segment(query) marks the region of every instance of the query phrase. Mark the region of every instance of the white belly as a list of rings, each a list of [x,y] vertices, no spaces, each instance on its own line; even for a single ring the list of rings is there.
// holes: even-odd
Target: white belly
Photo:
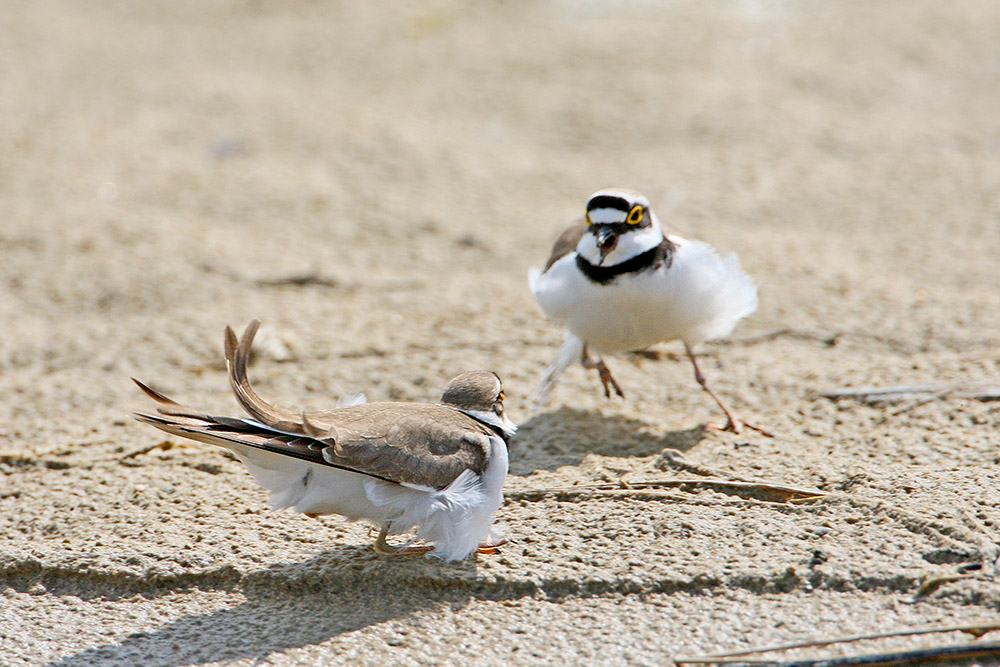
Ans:
[[[544,274],[533,273],[531,280],[533,291],[543,310],[551,320],[565,327],[599,353],[610,353],[644,348],[662,341],[681,340],[690,345],[728,334],[740,319],[754,311],[757,305],[757,292],[752,280],[741,270],[735,254],[721,259],[712,247],[700,242],[670,237],[677,246],[671,266],[620,276],[610,283],[601,285],[591,281],[578,270],[573,253],[561,259]]]
[[[433,555],[449,560],[459,560],[466,557],[491,535],[492,514],[504,503],[502,489],[508,470],[508,453],[504,441],[495,435],[491,439],[490,460],[481,478],[468,469],[446,488],[441,491],[386,482],[357,473],[305,461],[234,443],[220,443],[238,456],[261,485],[271,491],[271,502],[275,509],[294,507],[296,511],[319,515],[336,514],[351,520],[367,519],[388,530],[389,534],[399,534],[417,526],[419,537],[435,545]]]
[[[240,458],[260,485],[271,492],[270,500],[273,508],[277,510],[292,508],[299,512],[321,515],[338,514],[351,520],[368,519],[381,524],[391,518],[391,510],[375,506],[366,495],[365,484],[371,478],[352,472],[275,454],[251,447],[231,444],[228,448]]]

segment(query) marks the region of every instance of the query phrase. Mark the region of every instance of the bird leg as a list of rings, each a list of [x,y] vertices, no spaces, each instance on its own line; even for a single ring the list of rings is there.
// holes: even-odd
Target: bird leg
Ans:
[[[567,331],[565,335],[565,342],[556,359],[548,368],[542,381],[527,399],[531,409],[540,409],[548,400],[549,395],[556,384],[561,374],[573,363],[579,358],[583,348],[584,342]]]
[[[375,552],[383,555],[394,556],[399,556],[412,555],[430,552],[435,547],[429,546],[413,546],[397,547],[389,545],[386,541],[388,531],[388,527],[383,527],[380,532],[373,546]]]
[[[599,356],[596,362],[589,356],[586,343],[584,344],[581,358],[581,362],[584,368],[597,370],[607,398],[611,399],[611,390],[612,386],[618,396],[624,398],[624,393],[604,361]]]
[[[386,540],[388,528],[386,527],[381,529],[379,534],[373,546],[373,550],[379,554],[391,556],[401,556],[427,553],[433,550],[434,546],[414,546],[396,547],[388,544]],[[480,544],[477,549],[477,553],[484,554],[495,554],[499,553],[499,548],[508,542],[506,538],[502,538],[495,542],[485,542]]]
[[[741,426],[745,426],[768,437],[774,437],[774,434],[763,428],[752,423],[736,417],[709,386],[706,379],[699,366],[696,356],[691,347],[685,344],[685,349],[693,367],[696,380],[703,390],[709,394],[726,415],[727,421],[725,425],[707,424],[708,428],[724,431],[730,431],[736,434],[740,433]]]

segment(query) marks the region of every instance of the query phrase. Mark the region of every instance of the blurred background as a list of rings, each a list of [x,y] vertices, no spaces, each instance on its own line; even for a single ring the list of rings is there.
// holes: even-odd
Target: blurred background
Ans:
[[[362,2],[42,2],[11,2],[3,13],[0,85],[0,248],[0,376],[2,429],[20,443],[91,430],[69,410],[120,422],[130,374],[170,378],[208,399],[220,386],[221,327],[263,319],[275,361],[304,361],[295,372],[275,371],[273,391],[288,399],[365,389],[374,398],[431,399],[449,376],[471,366],[493,367],[510,380],[512,398],[525,395],[554,355],[562,333],[545,321],[526,287],[526,270],[544,261],[551,241],[597,188],[619,185],[644,191],[669,229],[737,253],[761,289],[761,308],[736,333],[750,336],[790,329],[807,337],[854,335],[856,364],[777,338],[772,349],[728,351],[727,379],[757,385],[742,398],[761,411],[786,404],[777,388],[908,380],[913,351],[946,353],[911,376],[995,377],[998,314],[996,255],[1000,247],[999,11],[989,3],[666,2],[412,2],[385,9]],[[641,414],[670,420],[664,387],[690,385],[683,363],[640,369],[635,361],[624,371]],[[602,407],[593,379],[580,372],[569,375],[563,401]],[[698,409],[703,397],[684,390],[676,410]]]

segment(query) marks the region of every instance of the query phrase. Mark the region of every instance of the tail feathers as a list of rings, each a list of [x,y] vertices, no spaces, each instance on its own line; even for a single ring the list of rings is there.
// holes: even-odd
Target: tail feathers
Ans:
[[[752,314],[758,308],[758,291],[753,279],[742,270],[738,258],[734,253],[720,259],[718,276],[711,297],[715,307],[714,317],[706,320],[693,337],[702,340],[712,340],[729,335],[740,320]]]
[[[185,407],[137,381],[138,385],[159,404],[158,414],[139,412],[133,413],[134,418],[173,435],[225,448],[234,453],[251,468],[252,473],[264,487],[274,491],[280,487],[281,475],[290,469],[305,471],[309,464],[338,468],[379,480],[392,481],[376,474],[329,462],[325,454],[335,445],[337,433],[335,427],[322,424],[304,415],[303,422],[310,433],[286,432],[251,418],[236,418],[210,415]],[[276,471],[278,481],[273,480],[266,471]]]
[[[133,377],[132,380],[140,389],[158,404],[158,412],[164,415],[209,421],[212,419],[205,413],[183,405],[155,390]]]
[[[247,375],[247,370],[253,340],[260,326],[260,321],[255,319],[246,328],[241,339],[238,340],[230,326],[225,329],[225,354],[231,387],[241,407],[250,415],[264,424],[285,431],[301,432],[300,413],[275,407],[260,397],[250,385]]]
[[[185,418],[174,415],[158,415],[136,412],[132,416],[139,421],[153,426],[165,432],[182,437],[213,445],[232,449],[233,439],[226,437],[221,434],[214,434],[207,430],[205,424],[196,418],[189,417],[190,421],[186,423],[179,420]]]
[[[157,411],[160,415],[176,418],[171,420],[143,413],[134,413],[135,418],[158,427],[164,424],[169,424],[189,428],[203,428],[215,425],[221,425],[238,431],[250,428],[258,428],[268,430],[273,430],[279,433],[284,432],[250,420],[211,415],[183,405],[155,390],[135,378],[131,378],[138,387],[158,404]],[[180,419],[188,421],[180,423]]]

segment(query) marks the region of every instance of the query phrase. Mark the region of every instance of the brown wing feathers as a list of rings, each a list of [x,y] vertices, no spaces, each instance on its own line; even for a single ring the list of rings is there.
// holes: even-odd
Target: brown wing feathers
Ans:
[[[239,340],[228,326],[225,333],[225,353],[231,386],[239,403],[260,426],[238,418],[215,416],[184,406],[133,378],[140,389],[156,402],[161,416],[137,413],[136,418],[170,433],[221,446],[249,446],[390,481],[418,484],[436,488],[444,488],[467,468],[481,475],[489,458],[489,429],[457,411],[434,405],[377,403],[309,414],[278,408],[263,400],[249,384],[247,369],[251,347],[260,322],[253,320]],[[341,430],[326,421],[337,419]]]
[[[311,436],[299,436],[274,432],[248,423],[242,419],[209,415],[180,404],[136,379],[132,378],[142,391],[157,402],[159,415],[143,413],[132,413],[137,419],[172,434],[223,447],[228,443],[236,445],[254,447],[312,462],[366,474],[388,481],[395,481],[375,472],[360,471],[352,466],[330,460],[330,452],[324,457],[324,452],[334,446],[333,441],[324,441]]]
[[[547,271],[560,259],[570,253],[575,251],[581,239],[587,231],[587,226],[586,219],[584,218],[575,222],[561,233],[554,243],[550,256],[543,269],[543,273]]]

